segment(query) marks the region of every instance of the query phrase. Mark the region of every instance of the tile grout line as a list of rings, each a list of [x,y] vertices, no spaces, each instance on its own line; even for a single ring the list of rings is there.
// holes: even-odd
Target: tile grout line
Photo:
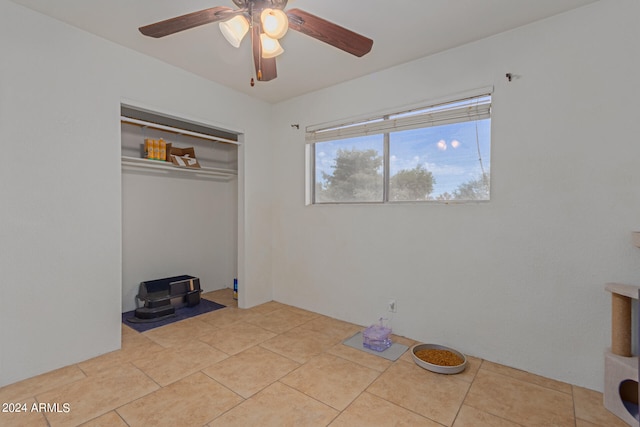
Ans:
[[[379,395],[367,390],[370,388],[371,384],[362,392],[366,392],[392,405],[412,413],[420,417],[428,420],[444,427],[448,427],[440,422],[435,420],[420,413],[414,410],[403,406],[393,402]],[[376,380],[385,373],[392,367],[397,363],[410,363],[401,359],[402,355],[394,361],[383,371],[380,374]],[[410,351],[410,347],[409,349],[406,351]],[[372,383],[376,381],[374,380]],[[455,417],[454,420],[455,423]]]
[[[490,369],[485,369],[490,373],[513,379],[513,380],[524,383],[553,392],[554,392],[573,397],[573,385],[568,383],[563,383],[571,386],[572,392],[566,392],[550,387],[538,384],[534,382],[524,379],[518,378],[515,376],[507,373],[497,372]],[[562,382],[545,377],[525,371],[514,368],[504,365],[501,365],[507,368],[545,379],[549,379],[553,381]],[[496,362],[486,361],[489,363],[497,364]],[[482,359],[484,364],[485,360],[486,359]]]
[[[495,363],[493,362],[488,362],[484,359],[481,359],[482,361],[478,369],[478,370],[474,376],[468,391],[463,400],[462,405],[466,405],[479,411],[508,422],[520,426],[524,427],[524,425],[518,422],[504,417],[504,416],[490,412],[485,409],[479,408],[469,404],[465,403],[468,393],[476,379],[478,374],[482,368],[485,362],[490,363]],[[527,381],[521,380],[510,375],[495,372],[489,369],[485,368],[485,369],[494,374],[496,374],[513,379],[518,381],[537,386],[537,384]],[[557,390],[545,387],[539,386],[540,387],[550,391],[555,391],[561,393]],[[574,418],[574,427],[575,427],[575,416]],[[456,419],[458,415],[457,413]]]
[[[574,427],[578,426],[577,425],[577,421],[576,406],[575,407],[576,403],[574,393],[574,387],[575,386],[571,385],[571,391],[572,405],[573,413]]]
[[[267,385],[247,398],[237,393],[236,392],[205,373],[204,368],[200,372],[222,386],[240,397],[242,401],[221,413],[211,420],[207,421],[204,425],[208,425],[225,414],[252,398],[264,390],[277,382],[285,386],[302,393],[301,391],[291,387],[281,382],[282,377],[279,378],[271,382]],[[293,370],[283,376],[283,377],[295,371],[304,365],[307,362],[301,363],[286,356],[275,352],[260,345],[265,341],[262,341],[251,346],[234,355],[229,355],[229,358],[233,357],[252,348],[260,347],[262,349],[280,357],[283,357],[299,365]],[[275,338],[295,328],[295,327],[280,333],[263,328],[264,330],[277,334],[271,338]],[[244,322],[251,325],[260,327],[259,325],[255,325],[249,322]],[[272,313],[280,309],[275,309],[266,314]],[[303,323],[304,324],[312,320],[311,318]],[[319,402],[326,406],[330,406],[322,402]],[[209,366],[214,366],[217,362]]]
[[[279,378],[276,382],[280,383],[281,385],[297,392],[317,402],[322,405],[334,410],[338,412],[338,413],[331,421],[327,426],[333,422],[341,415],[344,410],[340,410],[334,407],[327,403],[323,402],[320,400],[294,387],[282,382]]]
[[[224,384],[213,378],[204,372],[204,370],[222,361],[214,363],[210,365],[197,372],[201,373],[212,380],[218,384],[222,387],[228,390],[238,396],[242,399],[241,401],[222,412],[212,419],[204,423],[203,426],[207,426],[208,425],[215,420],[247,401],[250,398],[246,398],[228,387]],[[252,397],[259,392],[257,392],[249,397]],[[226,358],[222,360],[227,360]],[[234,356],[229,356],[232,357]]]
[[[157,382],[144,371],[136,366],[131,362],[125,362],[131,365],[135,369],[136,369],[142,373],[151,381],[159,387],[152,391],[127,402],[117,407],[112,409],[118,416],[118,417],[124,421],[127,426],[130,426],[129,422],[126,420],[118,410],[125,406],[150,395],[158,391],[163,389],[164,387]],[[92,419],[95,419],[100,417],[112,411],[111,410],[97,416]]]
[[[452,425],[454,425],[459,415],[462,408],[465,404],[465,402],[473,384],[475,382],[477,375],[482,367],[484,363],[484,359],[481,359],[480,365],[474,375],[468,387],[457,411],[456,412],[455,416],[454,416]]]

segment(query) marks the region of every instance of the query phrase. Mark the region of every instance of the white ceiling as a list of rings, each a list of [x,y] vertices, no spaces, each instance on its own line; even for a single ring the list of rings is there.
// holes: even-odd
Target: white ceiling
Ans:
[[[291,0],[286,8],[299,8],[373,39],[374,43],[370,53],[359,58],[297,32],[291,31],[280,41],[285,51],[277,60],[278,78],[269,82],[259,82],[252,88],[249,83],[253,72],[251,48],[247,36],[238,49],[231,47],[222,36],[216,23],[203,26],[158,39],[146,37],[139,33],[138,27],[180,15],[216,6],[236,7],[230,0],[11,0],[20,4],[112,41],[260,99],[274,103],[365,75],[514,28],[591,3],[598,0]]]

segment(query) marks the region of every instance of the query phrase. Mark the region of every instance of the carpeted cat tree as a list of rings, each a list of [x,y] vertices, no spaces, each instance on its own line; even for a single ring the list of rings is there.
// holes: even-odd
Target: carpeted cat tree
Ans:
[[[612,323],[611,346],[605,353],[605,367],[604,404],[606,408],[631,426],[638,426],[638,377],[639,357],[632,354],[632,301],[640,298],[640,287],[614,283],[608,283],[604,288],[612,294]]]

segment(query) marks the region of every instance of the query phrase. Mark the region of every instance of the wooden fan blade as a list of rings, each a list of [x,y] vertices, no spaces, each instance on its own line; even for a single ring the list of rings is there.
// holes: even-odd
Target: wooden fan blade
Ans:
[[[253,56],[256,73],[257,81],[269,81],[274,79],[277,77],[276,62],[276,58],[262,58],[262,47],[260,41],[260,33],[261,31],[260,26],[254,23],[253,28],[252,40],[253,48]]]
[[[356,56],[360,57],[368,53],[371,49],[373,44],[373,40],[340,26],[299,9],[291,9],[286,12],[289,18],[289,28],[295,30],[333,46]]]
[[[144,35],[156,38],[162,37],[199,26],[210,23],[226,19],[237,13],[230,8],[219,6],[187,14],[138,28],[139,30]]]

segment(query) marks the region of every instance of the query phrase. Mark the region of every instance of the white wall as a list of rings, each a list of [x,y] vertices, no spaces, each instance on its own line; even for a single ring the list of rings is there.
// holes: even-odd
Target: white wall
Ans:
[[[186,274],[200,278],[202,289],[206,292],[231,286],[236,273],[237,234],[235,232],[237,198],[236,194],[237,178],[230,182],[223,182],[206,179],[194,179],[187,174],[175,177],[134,170],[125,170],[122,175],[123,209],[123,236],[122,313],[136,308],[136,299],[141,281]],[[153,194],[154,189],[161,190],[166,197],[159,197]]]
[[[5,0],[0,0],[0,137],[3,154],[0,158],[0,267],[2,277],[0,303],[0,386],[119,348],[122,274],[121,231],[120,102],[129,101],[178,116],[184,116],[243,133],[244,144],[239,153],[240,173],[248,172],[239,179],[240,253],[241,307],[271,300],[271,260],[269,251],[271,239],[269,197],[271,179],[270,150],[264,139],[268,123],[268,105],[73,28]]]
[[[605,281],[640,283],[640,250],[631,245],[630,232],[640,228],[640,149],[633,126],[637,120],[640,95],[638,50],[640,3],[635,0],[608,0],[522,28],[276,105],[274,131],[274,260],[273,273],[274,299],[366,326],[385,313],[388,298],[396,298],[398,311],[392,322],[396,333],[421,341],[450,345],[472,355],[590,388],[603,389],[603,353],[610,340],[610,295],[604,291]],[[495,85],[492,127],[492,202],[455,205],[427,204],[304,206],[304,127],[454,94],[489,85]],[[510,84],[504,79],[507,71],[517,76]],[[300,123],[301,131],[291,130],[290,123]]]

